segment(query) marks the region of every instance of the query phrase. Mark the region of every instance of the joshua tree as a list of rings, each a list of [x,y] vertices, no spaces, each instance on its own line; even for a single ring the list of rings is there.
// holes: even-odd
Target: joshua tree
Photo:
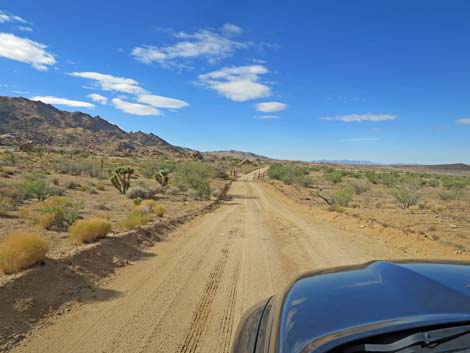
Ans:
[[[157,172],[155,172],[154,176],[157,182],[163,187],[167,186],[169,181],[169,170],[167,169],[162,169]]]
[[[118,167],[113,170],[111,176],[110,180],[115,188],[118,189],[121,194],[126,194],[127,190],[129,189],[130,183],[130,179],[134,171],[132,168],[126,167]]]

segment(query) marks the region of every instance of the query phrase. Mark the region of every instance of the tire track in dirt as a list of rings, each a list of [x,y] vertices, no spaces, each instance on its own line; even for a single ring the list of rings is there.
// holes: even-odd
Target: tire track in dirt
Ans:
[[[211,307],[220,284],[233,242],[232,236],[226,243],[221,252],[221,255],[210,274],[209,279],[206,285],[203,296],[197,307],[196,311],[191,322],[189,333],[185,337],[182,345],[178,352],[181,353],[193,353],[197,351],[201,336],[204,331],[208,319],[211,312]]]

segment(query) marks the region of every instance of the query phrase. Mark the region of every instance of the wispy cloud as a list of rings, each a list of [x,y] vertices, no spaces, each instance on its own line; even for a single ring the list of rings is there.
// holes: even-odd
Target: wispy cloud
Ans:
[[[374,122],[392,120],[398,119],[398,115],[382,114],[376,114],[369,113],[365,114],[354,114],[344,115],[330,116],[320,117],[321,120],[333,121],[354,122],[360,122],[369,121]]]
[[[190,104],[186,102],[178,99],[171,98],[155,95],[141,95],[137,98],[139,102],[147,104],[157,108],[164,108],[177,109],[185,107],[189,105]]]
[[[456,123],[460,125],[470,125],[470,118],[463,118],[456,120]]]
[[[10,33],[0,33],[0,56],[9,59],[29,64],[34,68],[41,71],[47,71],[49,66],[56,63],[54,56],[46,50],[47,46],[29,39],[20,37]]]
[[[255,104],[255,108],[257,111],[269,113],[267,112],[278,112],[287,109],[287,104],[286,104],[279,102],[265,102],[261,103]]]
[[[95,93],[91,94],[88,94],[87,97],[89,97],[92,101],[97,102],[101,104],[106,104],[108,100],[105,96]]]
[[[161,114],[159,110],[151,106],[142,104],[128,102],[123,100],[119,98],[115,98],[111,100],[113,104],[117,109],[130,114],[142,116],[157,115]]]
[[[241,34],[243,32],[242,28],[234,24],[228,23],[227,23],[223,25],[221,29],[222,33],[228,36],[232,36]]]
[[[369,137],[365,138],[353,138],[341,139],[337,141],[341,143],[358,142],[370,142],[379,141],[380,139],[381,138],[373,137]]]
[[[115,76],[96,72],[73,72],[68,74],[75,77],[85,78],[92,80],[104,91],[114,91],[126,93],[131,94],[145,94],[146,92],[143,88],[139,86],[139,82],[135,80],[130,78],[120,77]]]
[[[193,59],[202,59],[212,64],[218,62],[222,59],[231,56],[236,50],[248,47],[252,43],[233,40],[233,36],[242,32],[241,28],[233,24],[227,24],[219,31],[205,29],[197,31],[193,33],[181,32],[173,33],[174,38],[177,40],[173,45],[167,46],[142,45],[134,48],[131,53],[137,61],[148,64],[156,62],[165,67],[189,68],[189,61]]]
[[[179,109],[190,105],[187,102],[177,99],[152,94],[140,86],[139,82],[131,78],[121,77],[95,72],[73,72],[68,74],[75,77],[88,79],[94,81],[96,88],[106,91],[125,93],[132,95],[134,100],[140,103],[146,103],[141,104],[125,101],[118,97],[112,99],[113,106],[124,112],[136,115],[160,115],[161,113],[157,108]],[[94,101],[104,104],[107,102],[107,98],[101,95],[95,93],[87,96]]]
[[[210,72],[206,74],[202,74],[198,76],[200,83],[216,91],[227,98],[236,101],[245,101],[253,99],[266,97],[271,94],[270,86],[260,83],[260,76],[269,72],[266,67],[262,65],[249,65],[251,66],[226,67],[216,71]]]
[[[0,10],[0,23],[26,23],[28,22],[24,19],[18,16],[16,16],[10,13],[5,12]]]
[[[17,29],[23,32],[31,32],[33,31],[32,27],[28,26],[17,26]]]
[[[280,117],[275,115],[258,115],[254,116],[254,118],[259,119],[268,119],[266,120],[273,119],[280,119]]]
[[[95,107],[92,103],[64,98],[57,97],[51,96],[36,96],[29,99],[36,101],[40,101],[47,104],[60,105],[72,107],[89,108],[93,108]]]

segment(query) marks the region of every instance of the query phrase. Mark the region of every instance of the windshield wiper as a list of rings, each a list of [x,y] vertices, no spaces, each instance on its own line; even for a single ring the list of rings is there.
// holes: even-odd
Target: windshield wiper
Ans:
[[[470,333],[470,325],[466,325],[464,326],[459,326],[414,333],[390,344],[363,344],[345,348],[345,353],[366,352],[394,352],[419,343],[424,343],[425,347],[438,342],[460,336],[467,333]]]

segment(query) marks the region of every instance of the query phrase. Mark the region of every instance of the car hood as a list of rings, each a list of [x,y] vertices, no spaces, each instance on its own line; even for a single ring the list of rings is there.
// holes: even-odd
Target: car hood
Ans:
[[[366,337],[372,335],[414,327],[470,320],[470,265],[451,263],[419,263],[415,262],[395,263],[378,261],[355,267],[343,268],[308,274],[296,280],[285,295],[281,315],[278,340],[278,352],[286,353],[324,352],[345,341]]]

